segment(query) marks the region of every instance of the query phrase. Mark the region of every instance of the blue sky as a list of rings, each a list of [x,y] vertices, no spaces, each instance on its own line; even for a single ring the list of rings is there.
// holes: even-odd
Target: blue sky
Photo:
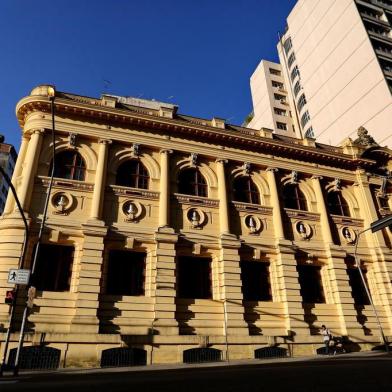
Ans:
[[[47,83],[55,84],[58,90],[99,97],[105,90],[105,80],[111,81],[106,86],[106,93],[160,100],[178,104],[180,113],[206,118],[221,117],[240,125],[252,108],[250,95],[249,78],[261,58],[277,60],[276,45],[278,31],[284,31],[286,17],[297,0],[105,0],[69,0],[65,1],[41,0],[2,0],[0,6],[0,45],[2,52],[0,70],[0,132],[6,136],[6,141],[19,147],[20,139],[20,130],[15,117],[15,106],[19,99],[27,95],[35,85]]]

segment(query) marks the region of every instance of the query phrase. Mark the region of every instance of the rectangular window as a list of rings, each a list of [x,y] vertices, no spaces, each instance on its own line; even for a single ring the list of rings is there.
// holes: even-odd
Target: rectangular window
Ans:
[[[297,75],[299,76],[300,75],[299,70],[297,66],[295,66],[292,71],[291,74],[291,81],[293,82]]]
[[[277,128],[281,130],[287,130],[287,124],[281,122],[277,122]]]
[[[349,282],[352,292],[352,296],[356,305],[371,305],[368,297],[359,272],[357,267],[348,266],[347,271],[349,278]],[[366,282],[367,282],[366,275],[367,271],[365,269],[361,269],[363,274]]]
[[[310,119],[310,116],[308,111],[307,111],[302,115],[301,120],[301,124],[302,128],[304,128],[306,124],[307,124]]]
[[[292,42],[290,37],[283,43],[285,44],[283,44],[286,55],[287,55],[292,47]]]
[[[276,115],[287,116],[287,111],[282,109],[276,108],[274,108],[274,112]]]
[[[106,294],[117,295],[140,296],[144,295],[144,284],[145,260],[146,254],[142,252],[138,252],[119,250],[111,250],[109,254],[107,276]]]
[[[323,290],[321,276],[321,267],[317,266],[310,265],[306,265],[298,264],[297,269],[299,276],[300,289],[302,298],[304,303],[325,303],[324,291]]]
[[[278,82],[276,81],[272,81],[272,86],[274,87],[283,89],[283,83]]]
[[[295,59],[295,54],[293,53],[292,52],[288,59],[288,67],[290,68],[293,63],[294,62],[296,58]]]
[[[294,86],[294,93],[296,97],[301,89],[301,85],[299,81],[297,81]]]
[[[275,93],[274,95],[274,99],[278,101],[286,101],[286,97],[284,95],[278,94]]]
[[[211,265],[211,258],[193,257],[179,257],[177,261],[177,295],[179,298],[200,299],[208,299],[212,298]]]
[[[300,112],[307,102],[304,94],[302,94],[298,100],[298,111]]]
[[[242,288],[243,298],[246,301],[272,301],[271,287],[270,280],[269,263],[264,262],[250,261],[243,261],[240,263],[241,271]]]
[[[40,248],[35,271],[34,283],[37,290],[52,291],[62,292],[70,290],[70,286],[74,254],[74,248],[71,246],[63,246],[59,245],[41,244]]]
[[[277,76],[281,76],[281,71],[271,68],[269,68],[269,70],[270,74],[277,75]]]

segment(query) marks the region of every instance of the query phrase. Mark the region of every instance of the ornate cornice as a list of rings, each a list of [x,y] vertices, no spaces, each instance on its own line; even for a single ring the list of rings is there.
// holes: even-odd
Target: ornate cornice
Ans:
[[[264,206],[256,204],[247,203],[235,201],[231,201],[232,205],[239,211],[256,212],[257,212],[264,215],[272,215],[273,213],[273,209],[272,207]]]
[[[116,185],[109,185],[107,188],[111,190],[115,195],[120,196],[128,196],[133,198],[146,199],[155,200],[159,200],[159,192],[152,191],[138,188],[132,188]]]
[[[218,208],[219,206],[219,200],[215,199],[213,199],[197,196],[196,196],[174,193],[174,197],[178,202],[182,204],[186,204],[194,206],[199,206],[201,205],[209,207]]]
[[[236,148],[293,159],[353,170],[359,167],[370,168],[378,163],[374,160],[355,157],[338,152],[339,148],[330,149],[325,146],[317,147],[305,146],[300,139],[292,140],[288,138],[268,138],[260,136],[260,132],[253,130],[241,129],[237,127],[228,127],[224,130],[208,125],[203,125],[193,122],[186,121],[180,116],[173,119],[160,117],[152,111],[132,110],[126,107],[116,108],[104,107],[99,99],[62,94],[55,99],[56,113],[60,115],[90,118],[97,123],[106,123],[118,124],[124,127],[131,126],[154,133],[174,135],[198,141],[203,141],[221,146],[226,146]],[[50,112],[50,103],[49,98],[41,96],[28,96],[19,102],[16,109],[19,123],[23,127],[26,116],[33,111]]]
[[[59,178],[54,178],[53,183],[53,188],[56,189],[73,189],[88,192],[92,192],[94,188],[94,184],[81,181],[72,180]],[[42,176],[38,176],[35,182],[40,184],[45,187],[49,187],[50,178],[48,177]]]
[[[286,213],[289,218],[303,219],[315,221],[319,221],[320,219],[320,214],[318,213],[311,212],[307,211],[297,210],[286,208],[284,208],[284,209]]]
[[[333,215],[331,213],[331,218],[334,223],[336,224],[348,226],[363,227],[364,225],[364,220],[362,219],[354,218],[345,216]]]

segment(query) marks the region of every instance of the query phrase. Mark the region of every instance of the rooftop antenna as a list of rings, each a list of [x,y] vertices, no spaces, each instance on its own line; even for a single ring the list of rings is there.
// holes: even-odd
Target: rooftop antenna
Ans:
[[[107,93],[108,91],[109,85],[111,85],[111,81],[104,79],[103,78],[104,86],[104,93]]]

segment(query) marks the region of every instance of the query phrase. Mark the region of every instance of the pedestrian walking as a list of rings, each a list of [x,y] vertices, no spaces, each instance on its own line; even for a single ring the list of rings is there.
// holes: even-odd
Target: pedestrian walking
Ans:
[[[321,328],[320,332],[323,338],[323,341],[325,345],[325,354],[328,355],[329,355],[329,349],[330,343],[332,336],[330,330],[324,325],[322,325]]]

